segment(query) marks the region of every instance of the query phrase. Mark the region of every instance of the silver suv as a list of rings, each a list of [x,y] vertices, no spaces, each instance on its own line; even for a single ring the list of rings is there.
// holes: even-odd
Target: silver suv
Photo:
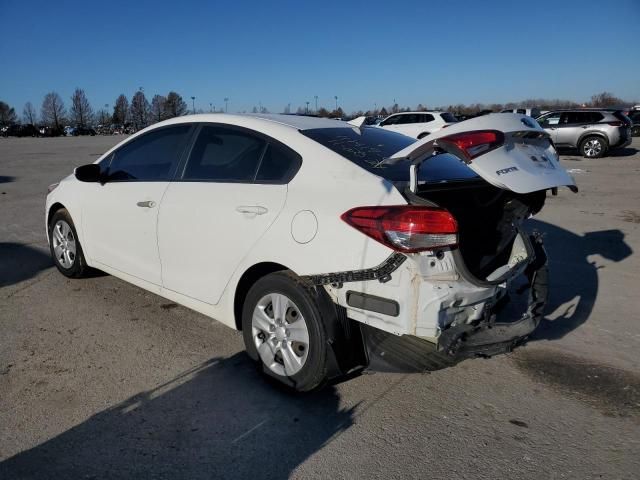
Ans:
[[[597,158],[604,156],[610,148],[625,147],[631,143],[631,121],[620,110],[594,109],[575,109],[573,110],[561,110],[548,112],[537,118],[538,123],[549,133],[557,148],[577,148],[584,157]]]

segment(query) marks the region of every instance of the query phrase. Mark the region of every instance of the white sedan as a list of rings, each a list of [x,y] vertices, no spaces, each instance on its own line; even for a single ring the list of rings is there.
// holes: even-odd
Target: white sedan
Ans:
[[[447,355],[491,354],[510,348],[537,327],[544,302],[544,253],[539,241],[523,233],[522,222],[543,207],[546,190],[565,185],[575,190],[573,180],[561,166],[545,131],[522,115],[489,115],[455,125],[422,141],[374,127],[292,115],[215,115],[185,116],[158,123],[130,137],[49,189],[45,216],[51,253],[60,272],[69,277],[83,277],[91,266],[195,310],[243,332],[247,352],[267,374],[304,392],[322,385],[327,379],[363,369],[370,362],[372,341],[380,331],[399,336],[419,336]],[[529,305],[515,320],[496,329],[494,312],[512,282],[524,273],[531,288]]]

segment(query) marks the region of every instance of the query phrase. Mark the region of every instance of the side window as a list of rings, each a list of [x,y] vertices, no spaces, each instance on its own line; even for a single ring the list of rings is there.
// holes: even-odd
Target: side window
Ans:
[[[538,119],[538,123],[544,128],[545,127],[557,125],[559,124],[561,113],[552,113]]]
[[[424,123],[427,123],[433,121],[434,121],[434,119],[433,115],[429,114],[424,114],[420,116],[422,116],[422,120],[420,120]]]
[[[412,123],[410,120],[409,115],[403,114],[397,116],[398,119],[397,122],[398,125]]]
[[[397,124],[400,116],[399,115],[395,115],[388,118],[380,124],[382,126],[393,125]]]
[[[205,125],[201,129],[195,142],[185,168],[183,176],[184,180],[216,181],[221,182],[239,182],[250,183],[254,180],[259,163],[265,147],[265,142],[259,138],[237,130],[214,126]]]
[[[516,113],[521,114],[526,114],[526,109],[523,109],[521,108],[516,110]]]
[[[589,123],[590,112],[567,112],[562,115],[561,122],[563,124],[572,124],[570,125]]]
[[[289,182],[297,172],[301,164],[301,159],[299,155],[288,149],[270,142],[262,158],[259,169],[256,176],[256,183],[268,183],[285,184]]]
[[[108,170],[108,181],[156,181],[169,180],[184,148],[191,125],[186,124],[155,130],[131,141],[119,149],[113,154]]]
[[[591,123],[596,123],[601,121],[604,117],[601,113],[597,112],[590,112],[588,121]]]

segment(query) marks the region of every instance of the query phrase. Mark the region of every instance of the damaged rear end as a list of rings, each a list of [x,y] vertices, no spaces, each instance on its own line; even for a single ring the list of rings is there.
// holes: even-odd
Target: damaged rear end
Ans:
[[[437,133],[394,154],[387,162],[409,162],[410,176],[408,184],[399,186],[409,204],[449,212],[457,224],[456,241],[445,248],[429,249],[414,258],[418,273],[425,285],[446,286],[446,294],[438,296],[436,301],[431,300],[428,286],[419,301],[418,316],[436,315],[437,322],[434,340],[440,350],[456,356],[492,355],[510,350],[529,336],[541,321],[547,297],[548,276],[546,255],[541,236],[535,232],[525,232],[525,221],[542,210],[548,192],[556,193],[558,187],[565,186],[577,192],[574,181],[560,165],[557,154],[547,133],[528,117],[519,115],[490,115],[468,121]],[[443,154],[454,155],[476,174],[478,178],[433,182],[420,176],[421,165]],[[439,272],[433,272],[436,265],[441,267]]]
[[[510,350],[533,332],[541,320],[547,296],[547,260],[541,236],[526,230],[526,220],[542,210],[547,195],[564,186],[577,192],[573,178],[560,166],[557,153],[547,133],[531,118],[514,113],[480,117],[456,124],[413,143],[403,136],[353,123],[353,129],[344,129],[339,133],[318,130],[302,132],[381,178],[386,189],[391,183],[403,196],[406,204],[357,206],[344,213],[341,218],[352,227],[390,249],[390,257],[375,268],[308,276],[317,285],[323,285],[335,303],[345,308],[348,318],[360,322],[368,350],[389,357],[392,342],[384,342],[380,331],[399,337],[423,339],[450,357],[489,356]],[[409,349],[393,347],[396,357],[409,355]]]

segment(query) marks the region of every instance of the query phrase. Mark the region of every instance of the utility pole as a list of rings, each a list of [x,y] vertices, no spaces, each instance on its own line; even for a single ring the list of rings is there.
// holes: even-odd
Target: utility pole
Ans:
[[[195,113],[195,98],[196,98],[195,96],[191,96],[192,101],[193,113],[194,115]]]
[[[334,96],[335,102],[335,109],[337,112],[338,108],[338,96]]]
[[[309,111],[309,103],[311,102],[307,101],[306,102],[306,112],[308,115]]]
[[[227,97],[224,98],[225,106],[225,113],[228,113],[228,104],[229,98]]]
[[[318,110],[318,95],[316,95],[314,96],[315,102],[315,111],[317,114]]]
[[[208,103],[210,104],[210,113],[214,112],[213,111],[213,107],[212,102]]]

